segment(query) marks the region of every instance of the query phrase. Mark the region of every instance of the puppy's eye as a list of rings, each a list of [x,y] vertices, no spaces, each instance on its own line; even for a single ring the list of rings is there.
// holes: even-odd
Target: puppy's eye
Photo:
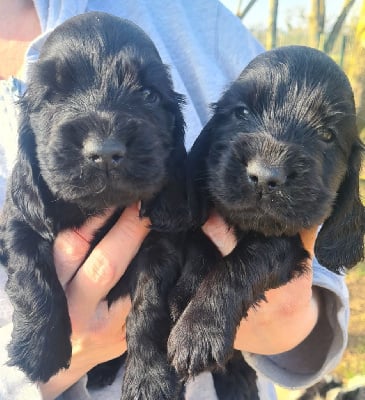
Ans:
[[[248,118],[249,113],[248,109],[244,106],[240,106],[240,107],[235,108],[234,113],[236,117],[237,118],[243,120]]]
[[[327,128],[320,131],[319,132],[319,136],[321,140],[328,143],[332,142],[335,138],[335,132],[331,129]]]
[[[159,94],[154,91],[150,89],[143,89],[142,93],[144,100],[148,103],[153,104],[159,102],[160,98]]]

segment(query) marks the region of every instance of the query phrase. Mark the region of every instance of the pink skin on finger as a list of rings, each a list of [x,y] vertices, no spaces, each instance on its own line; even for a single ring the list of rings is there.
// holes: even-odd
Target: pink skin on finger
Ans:
[[[59,233],[55,240],[53,252],[57,275],[61,284],[64,289],[67,284],[72,278],[83,261],[90,247],[90,241],[92,240],[94,233],[104,225],[106,221],[112,214],[114,210],[108,209],[103,216],[96,216],[91,218],[77,230],[68,229]]]
[[[149,232],[149,219],[140,219],[138,207],[135,205],[126,208],[114,225],[107,234],[92,251],[88,257],[67,286],[66,291],[67,298],[70,309],[74,307],[82,314],[88,318],[88,314],[93,313],[101,301],[118,281],[124,273],[131,261],[138,251],[143,241]]]
[[[220,215],[213,211],[202,228],[203,232],[210,238],[217,247],[223,256],[226,256],[231,253],[236,246],[237,245],[237,241],[233,231],[228,227],[223,219]]]

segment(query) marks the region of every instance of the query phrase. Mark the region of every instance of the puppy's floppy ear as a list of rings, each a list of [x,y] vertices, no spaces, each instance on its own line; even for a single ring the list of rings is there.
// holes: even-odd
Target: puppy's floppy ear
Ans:
[[[349,161],[347,172],[338,192],[332,213],[324,223],[319,233],[315,247],[315,253],[319,261],[325,266],[333,271],[338,272],[346,268],[351,268],[364,258],[365,211],[360,199],[359,188],[359,173],[361,165],[361,155],[364,150],[363,144],[359,141],[353,145]]]
[[[24,96],[22,100],[21,105],[18,145],[18,153],[16,162],[11,175],[7,196],[10,197],[7,201],[11,201],[19,211],[28,224],[45,239],[52,240],[50,228],[47,225],[47,221],[45,203],[45,197],[51,196],[49,191],[40,174],[39,166],[36,154],[36,147],[34,133],[30,125],[28,114],[28,104]]]
[[[167,168],[169,176],[166,184],[159,194],[153,199],[142,203],[140,215],[149,217],[151,221],[151,227],[156,230],[164,232],[174,232],[187,230],[191,224],[191,220],[189,210],[187,203],[186,184],[186,150],[184,145],[185,125],[181,107],[184,102],[184,97],[178,93],[172,92],[174,99],[171,103],[175,106],[170,110],[174,116],[173,139],[173,147],[168,162]]]
[[[214,135],[214,129],[216,122],[216,118],[214,115],[208,122],[196,140],[188,155],[187,170],[187,180],[188,202],[194,227],[198,227],[204,224],[208,217],[210,205],[209,197],[207,187],[207,161]]]

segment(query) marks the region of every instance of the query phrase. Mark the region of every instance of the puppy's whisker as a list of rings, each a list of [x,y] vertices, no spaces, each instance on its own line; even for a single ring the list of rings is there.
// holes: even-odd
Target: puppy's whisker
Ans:
[[[107,186],[105,183],[101,188],[95,191],[94,194],[98,195],[99,194],[105,191],[105,190]],[[104,202],[105,204],[105,201]]]

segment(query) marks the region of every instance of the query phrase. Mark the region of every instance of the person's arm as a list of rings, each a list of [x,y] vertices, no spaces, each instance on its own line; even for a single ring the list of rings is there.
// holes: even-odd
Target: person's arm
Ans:
[[[248,313],[248,317],[242,320],[236,336],[235,348],[244,351],[260,354],[277,354],[291,349],[303,341],[313,329],[317,322],[320,306],[320,298],[316,289],[312,285],[312,263],[308,261],[308,271],[304,274],[279,288],[270,290],[265,293],[267,302],[262,301],[258,308],[251,308]],[[216,245],[223,255],[228,255],[236,245],[236,239],[232,231],[228,230],[222,218],[214,213],[204,225],[203,230]],[[317,226],[300,234],[305,248],[313,255],[314,244],[318,228]]]
[[[235,347],[243,352],[246,360],[256,371],[282,386],[291,387],[304,387],[312,384],[334,368],[340,360],[346,346],[347,338],[347,327],[349,315],[348,293],[343,276],[338,275],[319,265],[313,254],[318,227],[314,227],[309,230],[304,230],[300,233],[304,246],[312,256],[312,262],[308,262],[308,272],[277,289],[270,290],[265,293],[268,302],[262,301],[259,306],[249,311],[247,319],[242,320],[236,335]],[[234,249],[236,242],[233,232],[229,231],[221,217],[213,214],[202,229],[217,246],[223,255],[227,255]]]

